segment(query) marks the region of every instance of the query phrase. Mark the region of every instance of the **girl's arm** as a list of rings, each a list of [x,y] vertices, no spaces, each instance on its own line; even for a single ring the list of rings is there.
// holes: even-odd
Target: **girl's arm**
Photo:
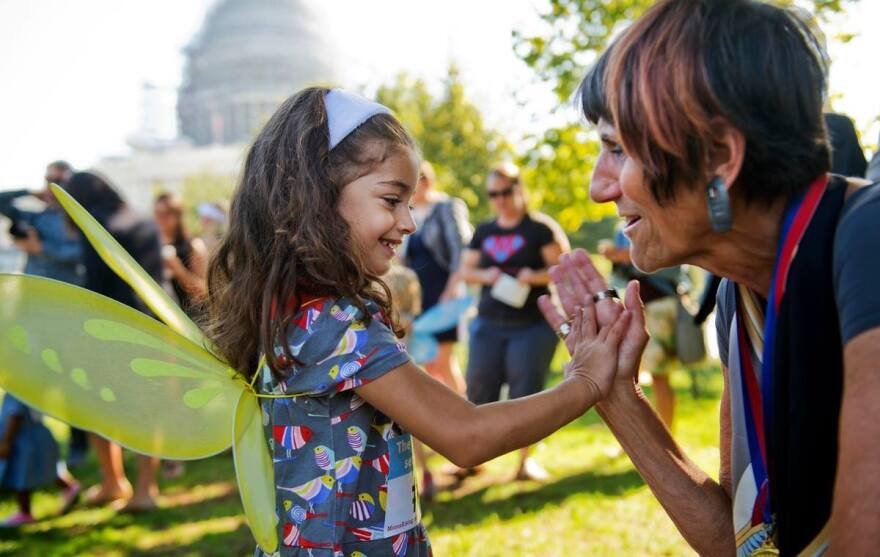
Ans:
[[[550,389],[527,397],[477,406],[463,398],[413,364],[408,363],[357,389],[358,394],[374,407],[398,423],[417,438],[459,466],[471,467],[516,449],[533,444],[580,416],[608,393],[616,371],[617,346],[629,322],[630,312],[625,312],[613,323],[596,332],[594,311],[591,305],[580,321],[576,320],[572,334],[582,339],[561,383]]]

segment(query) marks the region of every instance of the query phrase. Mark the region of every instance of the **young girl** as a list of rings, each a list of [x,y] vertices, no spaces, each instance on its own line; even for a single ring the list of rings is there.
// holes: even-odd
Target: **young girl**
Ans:
[[[543,438],[585,412],[609,390],[616,367],[617,346],[631,315],[622,311],[616,322],[597,333],[592,305],[574,316],[572,335],[580,341],[562,383],[544,392],[512,401],[475,406],[412,364],[390,321],[391,299],[381,279],[402,241],[415,227],[408,204],[419,176],[419,160],[413,140],[384,107],[343,91],[310,87],[287,100],[264,127],[248,154],[242,179],[232,202],[229,228],[209,266],[209,334],[221,355],[270,397],[261,399],[266,432],[275,466],[277,528],[283,556],[430,556],[430,546],[419,517],[412,463],[411,434],[459,466],[472,466]]]

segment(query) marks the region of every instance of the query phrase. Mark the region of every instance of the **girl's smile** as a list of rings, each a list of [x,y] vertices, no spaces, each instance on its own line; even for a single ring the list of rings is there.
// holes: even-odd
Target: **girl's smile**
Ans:
[[[339,213],[349,225],[353,242],[363,253],[369,272],[379,276],[387,272],[404,236],[415,231],[416,226],[410,211],[409,204],[419,177],[418,156],[410,149],[399,148],[387,153],[384,159],[367,174],[356,179],[343,187],[338,206]]]

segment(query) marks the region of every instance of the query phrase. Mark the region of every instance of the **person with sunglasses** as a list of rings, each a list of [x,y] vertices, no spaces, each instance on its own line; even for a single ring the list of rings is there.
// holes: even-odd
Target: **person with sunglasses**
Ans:
[[[527,396],[541,391],[558,342],[556,335],[543,318],[536,300],[548,291],[548,268],[556,264],[561,254],[569,249],[568,241],[559,224],[546,215],[528,211],[518,168],[511,164],[500,164],[492,170],[487,181],[487,192],[495,218],[478,225],[468,247],[463,254],[460,273],[463,281],[481,286],[478,314],[470,325],[469,352],[466,381],[468,399],[476,404],[485,404],[499,400],[502,384],[508,384],[510,399]],[[520,450],[520,459],[516,479],[546,480],[547,474],[536,462],[528,458],[529,448]]]

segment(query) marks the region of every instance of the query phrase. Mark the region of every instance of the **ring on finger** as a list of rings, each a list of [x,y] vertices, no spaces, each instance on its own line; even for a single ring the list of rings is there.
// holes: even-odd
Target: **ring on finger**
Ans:
[[[559,327],[556,332],[557,335],[560,339],[565,340],[567,336],[571,333],[571,324],[568,322],[563,322]]]
[[[614,289],[607,289],[597,293],[593,297],[593,301],[597,302],[608,299],[620,299],[618,292]]]

